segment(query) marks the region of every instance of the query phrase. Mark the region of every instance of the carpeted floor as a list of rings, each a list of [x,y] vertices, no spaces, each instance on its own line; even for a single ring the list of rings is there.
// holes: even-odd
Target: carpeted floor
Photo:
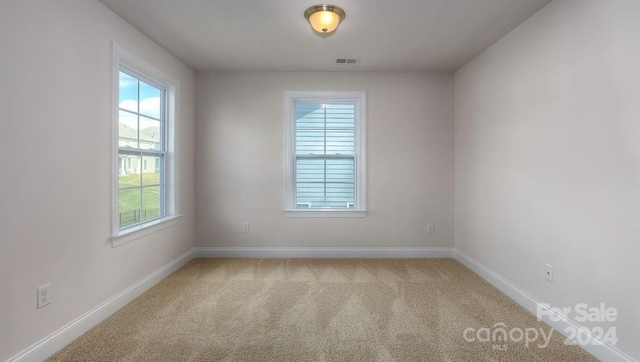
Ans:
[[[562,336],[462,265],[451,259],[195,259],[51,357],[51,361],[459,361],[596,361],[576,345],[565,345]]]

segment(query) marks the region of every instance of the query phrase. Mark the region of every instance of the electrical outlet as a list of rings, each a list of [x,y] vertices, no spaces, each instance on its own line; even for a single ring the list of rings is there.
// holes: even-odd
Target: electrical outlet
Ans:
[[[550,264],[546,264],[545,267],[545,279],[548,281],[553,282],[553,266]]]
[[[247,222],[243,222],[242,225],[242,232],[245,233],[249,233],[249,223]]]
[[[37,309],[39,309],[51,303],[51,285],[50,283],[43,286],[37,288]]]
[[[427,226],[427,234],[434,234],[434,224],[432,223],[428,223]]]

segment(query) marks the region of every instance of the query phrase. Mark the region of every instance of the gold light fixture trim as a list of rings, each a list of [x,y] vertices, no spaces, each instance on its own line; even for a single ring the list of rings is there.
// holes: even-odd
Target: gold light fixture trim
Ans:
[[[305,11],[304,16],[310,24],[314,31],[322,35],[329,35],[336,30],[339,25],[345,18],[345,12],[341,8],[334,5],[323,4],[321,5],[315,5],[310,7]]]

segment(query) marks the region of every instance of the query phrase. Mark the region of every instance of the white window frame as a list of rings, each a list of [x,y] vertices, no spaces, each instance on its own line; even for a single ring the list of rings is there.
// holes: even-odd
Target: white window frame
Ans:
[[[177,155],[177,128],[175,124],[177,111],[177,96],[179,85],[178,81],[158,70],[153,66],[118,44],[114,42],[113,47],[112,74],[112,95],[111,174],[111,240],[113,248],[176,224],[181,216],[179,212],[178,194]],[[165,92],[165,108],[164,141],[166,146],[164,162],[164,216],[146,222],[123,228],[119,227],[119,185],[118,180],[119,168],[119,73],[122,67],[132,71],[162,86]]]
[[[365,217],[367,213],[366,200],[366,91],[285,91],[284,113],[285,119],[285,190],[284,213],[285,217]],[[296,101],[310,101],[331,103],[332,101],[339,102],[350,101],[356,103],[355,134],[355,200],[353,208],[338,208],[314,209],[296,208],[295,200],[295,118],[294,105]]]

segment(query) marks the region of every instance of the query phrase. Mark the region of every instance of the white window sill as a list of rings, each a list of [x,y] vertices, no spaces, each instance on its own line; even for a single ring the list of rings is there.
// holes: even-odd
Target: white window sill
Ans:
[[[115,235],[111,236],[112,247],[116,247],[129,242],[143,237],[169,227],[178,223],[180,218],[184,215],[174,215],[163,217],[163,218],[146,223],[121,230]]]
[[[284,210],[284,216],[290,218],[318,218],[322,217],[329,218],[362,218],[366,217],[367,211],[365,210],[341,210],[331,209],[327,210],[317,209],[313,210],[297,209],[290,210]]]

